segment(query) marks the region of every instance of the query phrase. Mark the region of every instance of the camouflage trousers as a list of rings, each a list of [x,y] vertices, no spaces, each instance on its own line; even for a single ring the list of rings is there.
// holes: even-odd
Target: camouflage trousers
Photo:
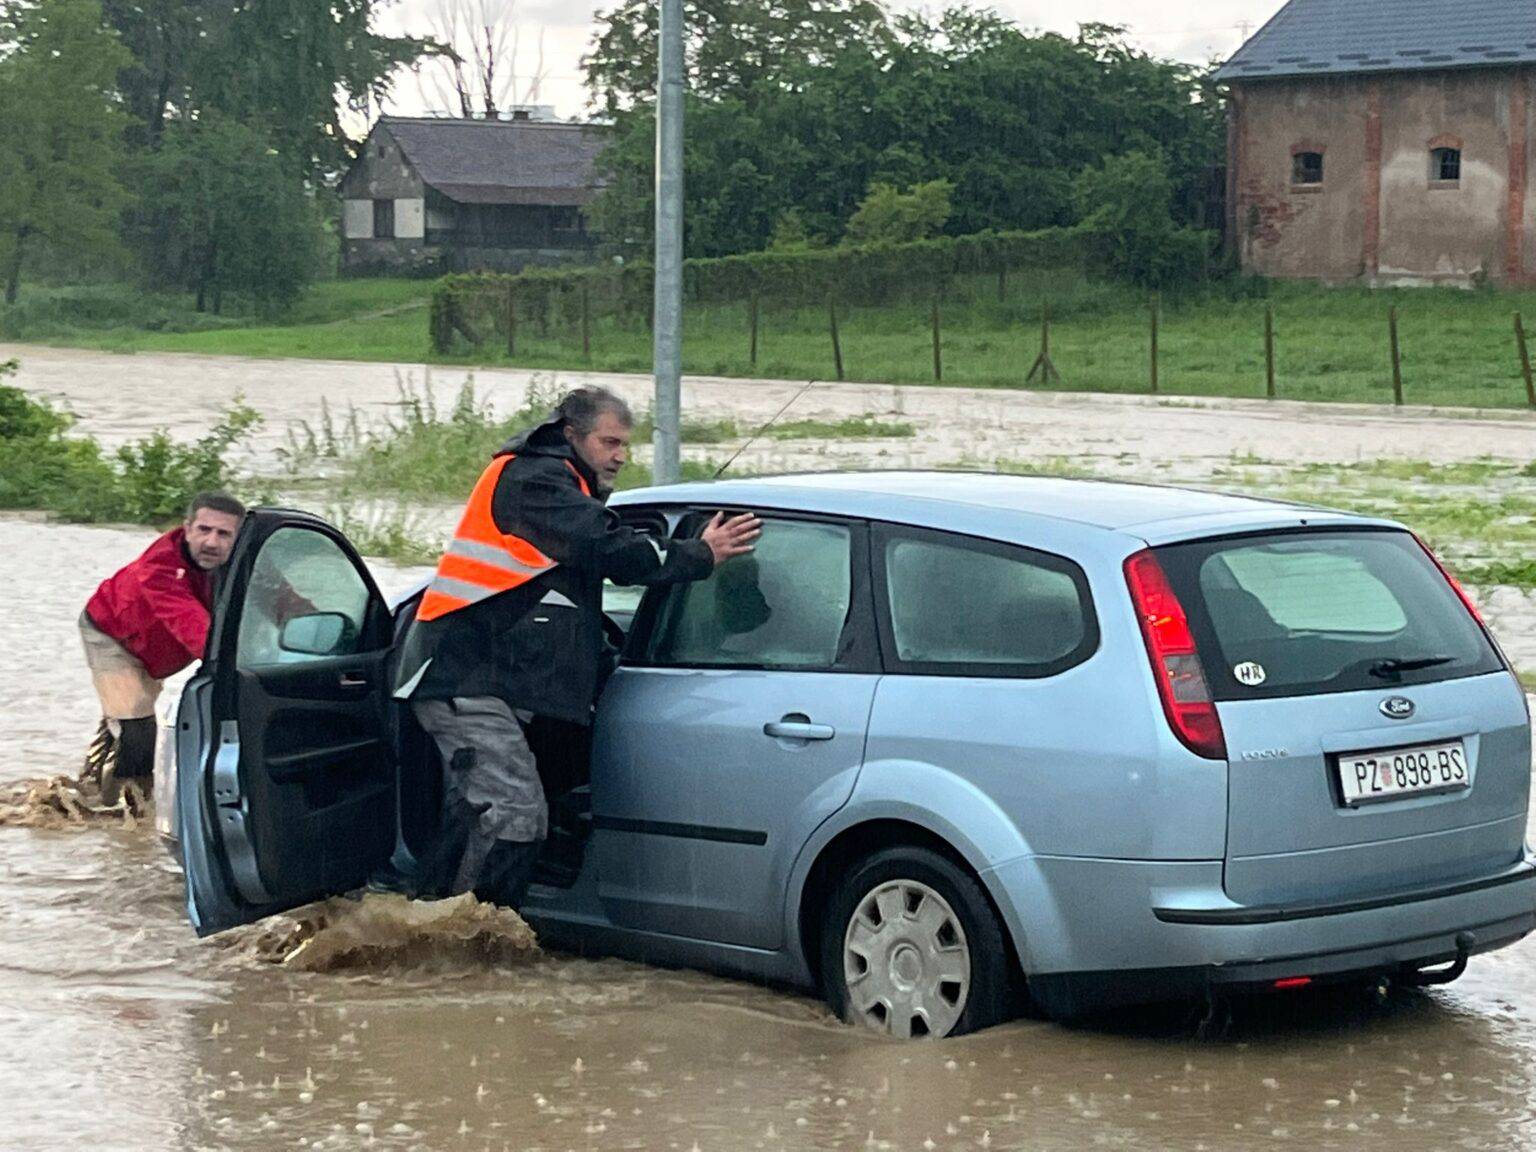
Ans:
[[[520,714],[496,697],[457,697],[450,700],[417,700],[412,705],[416,718],[437,745],[443,764],[445,838],[464,837],[463,853],[449,883],[449,895],[473,890],[495,842],[530,843],[545,840],[548,830],[548,810],[536,762],[522,727],[532,717]]]

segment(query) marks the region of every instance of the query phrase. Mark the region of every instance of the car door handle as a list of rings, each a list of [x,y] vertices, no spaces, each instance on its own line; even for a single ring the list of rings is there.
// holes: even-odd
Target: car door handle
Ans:
[[[789,714],[779,721],[765,723],[763,729],[764,735],[777,739],[812,741],[825,741],[834,739],[836,729],[829,725],[812,723],[807,716],[800,714]]]
[[[367,677],[355,673],[345,672],[340,675],[338,682],[339,687],[346,689],[366,688],[370,685]]]

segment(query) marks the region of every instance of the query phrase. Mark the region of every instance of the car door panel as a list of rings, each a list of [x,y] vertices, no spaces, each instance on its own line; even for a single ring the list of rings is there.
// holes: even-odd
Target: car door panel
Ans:
[[[805,837],[849,799],[859,771],[878,674],[863,525],[819,519],[774,516],[752,561],[735,561],[695,587],[652,590],[641,605],[624,661],[604,692],[595,724],[592,787],[598,891],[608,917],[623,927],[764,949],[783,945],[784,884]],[[697,530],[696,518],[683,520],[678,531]]]
[[[389,858],[395,843],[396,782],[390,745],[387,676],[392,631],[388,609],[358,557],[340,534],[322,521],[300,513],[260,509],[248,517],[219,593],[204,666],[185,691],[178,720],[178,801],[189,910],[198,934],[208,934],[356,886]],[[295,616],[340,614],[348,624],[335,652],[296,652],[283,646],[284,627]]]
[[[782,942],[783,883],[803,839],[849,799],[861,764],[876,676],[858,674],[621,668],[605,693],[593,760],[604,767],[593,788],[600,893],[611,918],[626,926],[756,947],[778,947]],[[828,740],[776,739],[763,731],[784,716],[799,713],[836,731]]]

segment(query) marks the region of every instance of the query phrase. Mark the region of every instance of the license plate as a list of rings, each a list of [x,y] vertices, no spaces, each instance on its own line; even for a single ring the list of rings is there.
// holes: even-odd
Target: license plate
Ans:
[[[1344,804],[1351,807],[1408,796],[1459,790],[1471,786],[1463,742],[1452,741],[1404,748],[1343,754],[1339,756],[1338,767]]]

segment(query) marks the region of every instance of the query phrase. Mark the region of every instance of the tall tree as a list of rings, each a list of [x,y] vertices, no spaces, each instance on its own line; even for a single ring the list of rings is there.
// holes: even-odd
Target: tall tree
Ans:
[[[837,243],[857,208],[877,183],[908,188],[943,179],[953,184],[947,234],[1073,225],[1080,214],[1073,187],[1077,173],[1107,157],[1138,150],[1160,152],[1168,159],[1179,222],[1194,222],[1210,164],[1218,162],[1225,138],[1203,77],[1191,70],[1130,49],[1120,29],[1086,24],[1078,37],[1027,34],[991,12],[960,8],[931,17],[892,18],[883,33],[850,41],[824,57],[803,56],[753,80],[740,75],[714,92],[696,85],[688,106],[686,244],[689,256],[719,255],[762,248],[790,215],[814,242]],[[602,164],[608,184],[590,210],[594,228],[610,238],[644,243],[650,235],[654,118],[650,101],[620,107]],[[589,64],[595,101],[605,98],[608,73]],[[602,31],[597,43],[620,42],[628,30]]]
[[[705,98],[746,95],[764,81],[785,81],[802,67],[823,64],[852,49],[877,47],[890,41],[890,26],[884,9],[873,0],[684,0],[690,91]],[[657,66],[659,5],[652,0],[624,0],[597,18],[601,27],[584,62],[592,103],[610,116],[653,98]]]
[[[10,48],[0,60],[0,256],[7,304],[16,302],[24,260],[34,244],[60,255],[95,258],[117,252],[117,217],[126,197],[118,179],[124,117],[116,97],[116,75],[129,61],[129,55],[104,23],[100,0],[37,0],[0,7],[0,41]]]
[[[430,55],[421,68],[419,78],[422,95],[431,97],[440,108],[452,107],[462,118],[493,118],[519,104],[537,104],[546,75],[543,27],[537,31],[531,65],[523,72],[523,28],[519,20],[517,0],[440,0],[431,21],[432,37],[443,47]]]
[[[397,67],[416,61],[430,46],[423,39],[385,35],[375,29],[376,15],[392,0],[105,0],[108,17],[135,55],[121,78],[125,100],[150,146],[156,148],[168,122],[215,112],[270,133],[283,157],[303,177],[320,178],[339,170],[347,162],[347,138],[341,123],[342,108],[364,112],[376,106],[392,86]]]
[[[102,0],[105,16],[133,57],[119,72],[119,86],[125,108],[134,121],[129,130],[130,146],[158,147],[168,118],[193,110],[192,82],[200,60],[209,45],[219,43],[232,10],[229,4],[220,0]]]
[[[221,311],[225,292],[238,293],[266,311],[291,301],[312,279],[318,267],[320,227],[315,203],[263,132],[214,113],[196,121],[179,121],[167,126],[162,148],[146,162],[145,216],[161,228],[154,254],[162,278],[196,291],[198,310]]]

